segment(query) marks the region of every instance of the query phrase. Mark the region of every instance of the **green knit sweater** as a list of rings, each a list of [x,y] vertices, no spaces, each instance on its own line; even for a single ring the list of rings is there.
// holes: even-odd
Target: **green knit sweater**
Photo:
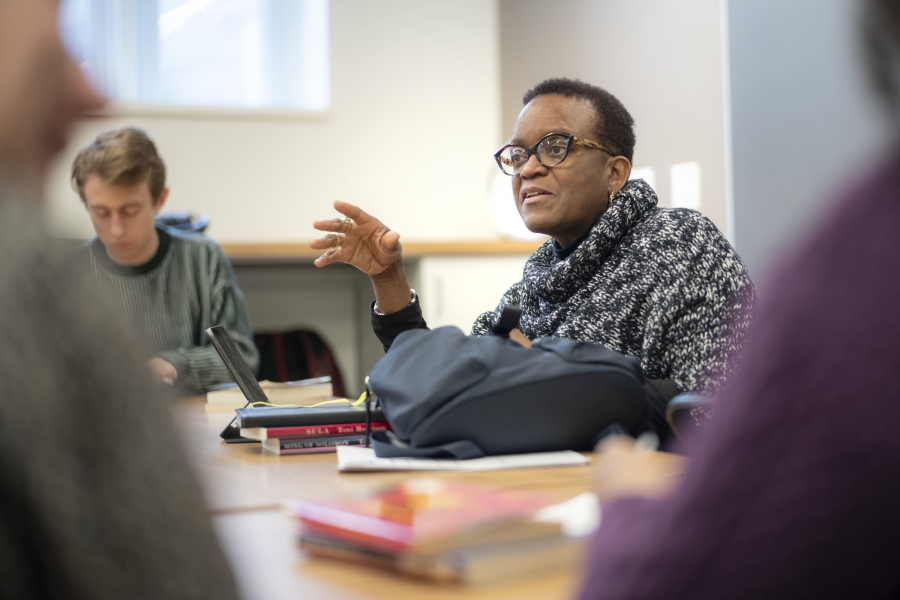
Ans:
[[[189,393],[202,393],[215,384],[233,381],[205,333],[207,327],[224,324],[251,370],[257,370],[259,360],[243,297],[228,259],[214,241],[199,235],[158,228],[160,239],[159,249],[148,263],[135,267],[120,266],[110,259],[103,244],[95,237],[84,246],[100,290],[111,299],[133,331],[138,343],[148,357],[158,356],[172,363],[178,371],[178,386]]]

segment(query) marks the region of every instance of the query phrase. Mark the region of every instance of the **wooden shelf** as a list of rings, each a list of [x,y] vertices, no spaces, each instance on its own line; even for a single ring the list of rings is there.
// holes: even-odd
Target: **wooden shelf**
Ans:
[[[441,242],[403,242],[403,255],[407,257],[440,256],[516,255],[527,255],[533,253],[544,241],[527,242],[504,240],[492,240],[490,241]],[[221,247],[231,260],[281,260],[314,259],[322,254],[322,251],[310,249],[307,243],[221,243]]]

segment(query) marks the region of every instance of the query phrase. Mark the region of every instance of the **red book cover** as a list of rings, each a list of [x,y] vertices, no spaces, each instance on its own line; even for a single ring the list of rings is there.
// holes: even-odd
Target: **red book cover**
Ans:
[[[349,423],[347,424],[340,424],[305,426],[278,427],[243,429],[242,436],[252,439],[258,439],[312,437],[336,435],[344,436],[349,435],[366,434],[366,423]],[[391,426],[386,422],[372,422],[371,431],[382,431],[389,430]]]
[[[295,501],[289,507],[300,520],[304,532],[336,537],[390,552],[404,552],[490,523],[527,518],[537,509],[552,503],[553,498],[543,492],[511,491],[428,478],[413,478],[368,499],[321,502]]]

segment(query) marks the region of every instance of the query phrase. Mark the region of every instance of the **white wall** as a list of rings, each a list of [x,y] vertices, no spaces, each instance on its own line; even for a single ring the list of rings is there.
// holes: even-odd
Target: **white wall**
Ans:
[[[169,169],[170,207],[211,213],[210,235],[220,241],[302,241],[315,237],[310,221],[333,216],[332,200],[339,199],[358,203],[409,239],[436,240],[488,239],[498,237],[488,212],[489,185],[496,166],[491,157],[501,139],[499,108],[498,8],[495,0],[460,0],[433,2],[410,0],[330,0],[332,108],[324,119],[299,121],[208,118],[146,117],[122,118],[82,124],[52,174],[48,190],[50,223],[67,238],[92,235],[90,224],[67,178],[74,153],[101,130],[128,124],[144,127],[156,141]]]
[[[635,119],[637,138],[634,167],[653,167],[656,174],[656,188],[663,206],[670,205],[670,169],[673,164],[699,161],[701,168],[701,210],[725,233],[727,224],[723,90],[722,14],[718,0],[500,0],[502,93],[504,136],[508,136],[522,106],[521,99],[526,90],[545,78],[559,76],[579,78],[604,88],[618,97]]]
[[[482,313],[495,309],[504,292],[515,282],[521,280],[524,265],[529,255],[514,256],[426,257],[419,260],[417,282],[424,318],[430,327],[454,325],[468,334],[476,318]]]

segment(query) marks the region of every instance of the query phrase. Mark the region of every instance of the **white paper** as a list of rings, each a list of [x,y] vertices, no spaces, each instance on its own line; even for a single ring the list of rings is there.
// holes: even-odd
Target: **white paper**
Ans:
[[[543,522],[558,523],[565,534],[570,537],[585,537],[593,532],[599,526],[600,518],[600,506],[596,494],[589,492],[584,492],[571,499],[558,504],[548,506],[537,511],[534,516],[534,520]]]
[[[574,451],[567,451],[486,457],[466,460],[411,458],[377,458],[373,449],[345,446],[337,446],[338,470],[343,472],[366,471],[481,471],[526,468],[547,467],[578,466],[589,464],[590,458]]]

